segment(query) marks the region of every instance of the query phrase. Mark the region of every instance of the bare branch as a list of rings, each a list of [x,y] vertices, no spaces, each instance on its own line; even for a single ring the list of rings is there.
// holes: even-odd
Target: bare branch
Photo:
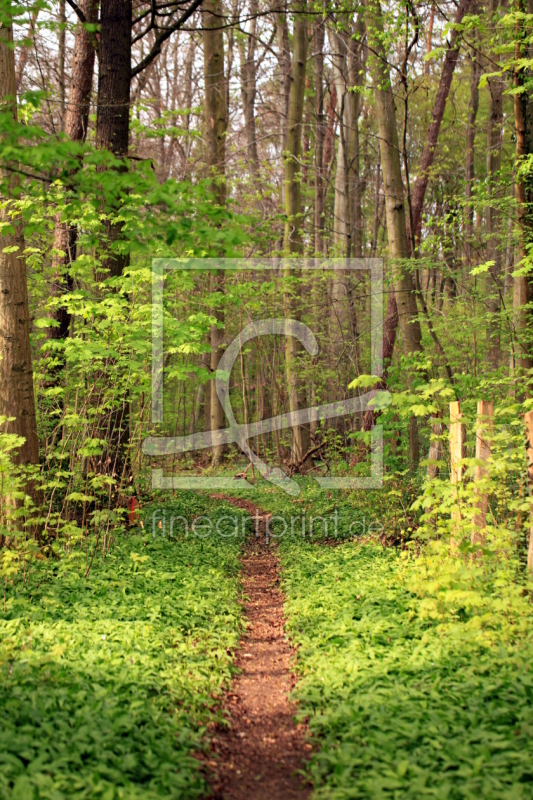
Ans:
[[[179,30],[182,26],[202,4],[203,0],[193,0],[190,6],[176,22],[161,30],[157,36],[155,42],[147,56],[136,66],[132,68],[131,75],[132,78],[140,73],[149,66],[152,62],[160,53],[163,44],[175,31]]]

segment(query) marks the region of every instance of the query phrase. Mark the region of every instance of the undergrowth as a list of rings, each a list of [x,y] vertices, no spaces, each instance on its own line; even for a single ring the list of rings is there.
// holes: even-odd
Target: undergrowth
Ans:
[[[27,581],[8,587],[5,613],[0,613],[0,798],[14,800],[77,798],[129,798],[192,798],[201,795],[206,786],[193,752],[202,748],[207,723],[216,716],[216,700],[232,676],[231,656],[242,626],[238,579],[240,539],[218,537],[202,540],[178,536],[171,540],[150,531],[153,508],[143,510],[144,528],[119,541],[104,559],[97,557],[85,581],[85,558],[78,568],[74,555],[35,564]],[[167,512],[192,517],[205,513],[207,502],[193,493],[182,493],[179,502],[166,506]],[[214,514],[224,513],[223,505]]]
[[[533,707],[533,647],[530,603],[518,594],[484,595],[479,585],[473,600],[457,575],[439,585],[423,582],[421,563],[414,566],[409,556],[375,545],[346,544],[337,548],[317,548],[297,540],[282,546],[283,582],[290,635],[298,650],[298,667],[301,677],[297,691],[302,716],[308,716],[311,731],[321,746],[310,768],[316,788],[316,798],[332,800],[387,798],[480,798],[495,800],[533,797]]]

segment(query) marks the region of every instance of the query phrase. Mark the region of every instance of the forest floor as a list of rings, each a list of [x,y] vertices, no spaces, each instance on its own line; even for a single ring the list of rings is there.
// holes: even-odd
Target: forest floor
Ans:
[[[312,748],[306,740],[304,726],[294,722],[295,706],[288,698],[297,678],[293,672],[294,656],[284,631],[283,597],[280,590],[279,563],[276,543],[269,545],[266,536],[265,520],[269,515],[258,510],[253,503],[215,494],[214,499],[223,500],[247,510],[255,519],[255,534],[247,539],[242,559],[242,582],[246,625],[234,663],[240,674],[236,677],[224,703],[224,711],[229,725],[220,726],[216,736],[212,738],[212,748],[218,759],[218,765],[212,782],[215,800],[306,800],[311,792],[305,784],[301,769]]]
[[[193,800],[201,796],[229,800],[287,800],[312,796],[314,800],[418,800],[425,797],[443,800],[533,800],[533,627],[529,603],[520,586],[481,582],[471,564],[436,553],[434,560],[382,545],[381,527],[391,531],[397,511],[382,492],[331,496],[303,483],[300,497],[290,499],[268,485],[229,497],[182,492],[143,507],[140,526],[101,554],[102,541],[80,542],[60,559],[34,563],[22,582],[7,583],[0,624],[0,800]],[[259,538],[251,525],[257,508],[268,509],[259,514]]]

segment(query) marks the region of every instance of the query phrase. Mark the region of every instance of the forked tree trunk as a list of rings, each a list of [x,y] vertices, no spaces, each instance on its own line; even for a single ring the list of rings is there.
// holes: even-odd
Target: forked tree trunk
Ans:
[[[307,25],[304,15],[307,3],[303,0],[295,4],[295,14],[293,39],[294,45],[292,63],[287,122],[285,137],[286,156],[285,161],[285,212],[286,216],[284,246],[285,255],[300,255],[302,251],[301,222],[301,196],[300,191],[301,171],[300,160],[307,57]],[[286,338],[286,371],[290,413],[295,413],[305,406],[305,385],[299,373],[299,356],[303,349],[299,341],[289,334]],[[305,458],[310,446],[310,427],[296,424],[292,424],[292,463],[304,472],[308,465]],[[299,288],[289,285],[285,294],[285,318],[299,320],[301,315]],[[285,274],[288,279],[293,275],[293,270],[287,269]]]
[[[0,213],[0,221],[11,225],[13,232],[5,233],[0,239],[0,417],[14,418],[3,424],[1,430],[24,438],[24,442],[17,450],[13,458],[18,465],[37,465],[39,461],[39,444],[37,432],[30,338],[30,317],[27,287],[24,232],[20,219],[13,221],[3,209]],[[0,26],[0,102],[3,111],[11,113],[17,119],[15,68],[12,27],[4,22]],[[7,190],[11,193],[18,187],[15,174],[2,171],[2,179],[6,182]],[[43,498],[32,482],[25,488],[37,506]],[[12,248],[16,248],[11,253],[4,250]]]
[[[206,161],[212,181],[212,192],[217,204],[221,206],[225,205],[226,199],[225,168],[226,106],[226,86],[224,66],[224,47],[223,34],[220,24],[223,13],[222,0],[208,0],[202,5],[204,30],[203,35],[204,44],[205,118]],[[218,323],[212,327],[210,333],[211,355],[211,371],[215,374],[223,351],[224,324],[225,318],[223,305],[218,303],[212,312]],[[211,430],[218,430],[224,427],[224,410],[216,393],[215,381],[211,380],[210,411]],[[222,271],[213,278],[211,289],[215,294],[224,294],[224,277]],[[212,448],[212,461],[215,466],[223,458],[224,448],[221,444]]]

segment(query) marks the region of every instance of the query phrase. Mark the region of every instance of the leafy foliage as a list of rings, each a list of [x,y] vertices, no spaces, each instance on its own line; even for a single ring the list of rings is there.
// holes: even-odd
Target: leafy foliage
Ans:
[[[198,762],[190,753],[201,750],[207,723],[217,716],[216,701],[232,674],[231,659],[242,625],[238,594],[238,565],[239,539],[215,537],[201,541],[176,529],[174,539],[164,537],[156,523],[154,537],[151,530],[153,508],[143,511],[145,528],[119,540],[104,559],[97,557],[86,580],[86,555],[78,551],[60,561],[34,563],[24,591],[18,583],[8,593],[5,612],[0,619],[0,677],[3,687],[0,702],[0,797],[5,798],[174,798],[198,797],[205,788]],[[195,517],[206,510],[206,502],[188,493],[166,513]]]
[[[457,579],[443,550],[432,560],[433,574],[425,576],[426,560],[413,567],[411,561],[375,545],[346,544],[337,548],[318,548],[295,540],[283,546],[284,588],[288,596],[286,607],[292,640],[298,647],[298,666],[301,678],[297,691],[302,716],[308,716],[312,733],[319,738],[320,750],[310,767],[319,798],[473,798],[532,798],[531,700],[533,693],[531,610],[529,602],[500,579],[492,591]]]

